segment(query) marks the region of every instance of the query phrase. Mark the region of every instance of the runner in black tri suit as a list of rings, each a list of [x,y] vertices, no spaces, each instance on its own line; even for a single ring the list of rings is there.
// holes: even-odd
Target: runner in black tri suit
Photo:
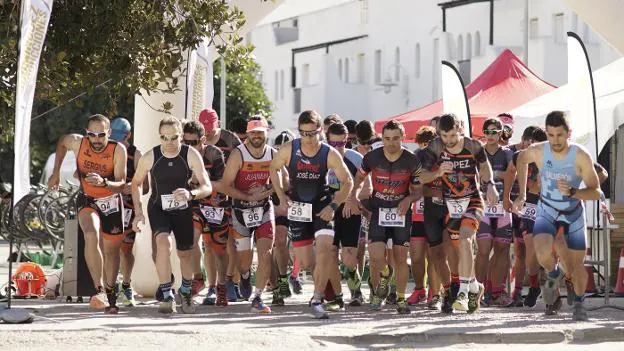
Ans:
[[[479,310],[479,303],[484,291],[483,285],[474,278],[474,262],[472,254],[473,239],[479,226],[479,222],[483,214],[484,204],[480,192],[480,187],[477,181],[477,170],[483,185],[486,189],[488,203],[493,204],[498,202],[498,194],[492,180],[492,170],[483,147],[479,141],[460,135],[461,125],[457,117],[451,114],[441,116],[439,123],[440,137],[433,140],[428,146],[422,158],[424,168],[428,170],[422,174],[421,181],[426,183],[442,177],[442,186],[443,196],[449,212],[447,219],[447,229],[450,234],[459,235],[459,259],[460,289],[453,305],[454,309],[472,313]],[[439,166],[438,171],[432,170]]]
[[[338,152],[320,141],[321,119],[316,111],[304,111],[299,117],[298,126],[301,137],[281,147],[271,163],[271,180],[283,211],[287,208],[295,255],[299,259],[302,269],[314,269],[315,292],[311,305],[314,318],[328,318],[321,302],[331,272],[334,231],[333,221],[334,213],[344,201],[352,188],[352,179],[347,168]],[[334,170],[340,185],[340,190],[332,195],[327,186],[327,172],[330,168]],[[289,197],[285,191],[280,173],[286,165],[290,180]]]
[[[159,129],[161,144],[148,151],[140,160],[132,184],[132,194],[136,212],[133,227],[136,233],[140,231],[139,224],[145,222],[140,196],[142,185],[149,171],[151,179],[152,191],[147,207],[151,230],[155,238],[157,249],[156,267],[163,296],[159,309],[160,313],[173,313],[176,309],[173,295],[171,291],[171,272],[169,235],[173,231],[182,274],[182,284],[180,290],[183,313],[194,313],[191,287],[193,278],[192,249],[194,245],[193,236],[193,216],[189,201],[206,197],[211,194],[212,188],[200,154],[194,149],[181,144],[183,131],[181,122],[174,117],[167,117],[160,121]],[[193,176],[198,182],[198,187],[189,192],[188,185]]]
[[[372,181],[373,191],[368,200],[362,201],[362,205],[371,212],[369,227],[369,252],[371,260],[371,280],[376,291],[371,304],[371,309],[379,310],[389,293],[390,280],[393,275],[393,268],[387,262],[385,249],[388,241],[392,239],[393,245],[392,250],[396,267],[397,301],[397,313],[406,314],[411,312],[405,299],[405,291],[408,275],[407,259],[412,222],[411,205],[422,193],[414,193],[411,186],[419,183],[419,173],[421,169],[420,159],[410,151],[402,147],[402,140],[404,136],[404,127],[396,121],[390,121],[384,125],[382,137],[384,146],[367,153],[364,157],[362,164],[355,181],[355,185],[345,210],[347,216],[355,209],[361,185],[370,173]]]

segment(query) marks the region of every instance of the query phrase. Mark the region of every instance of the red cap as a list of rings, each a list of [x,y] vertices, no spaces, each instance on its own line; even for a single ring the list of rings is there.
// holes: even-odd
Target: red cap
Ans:
[[[199,115],[199,121],[204,127],[206,132],[212,131],[218,128],[219,126],[219,118],[215,110],[209,108],[201,111]]]

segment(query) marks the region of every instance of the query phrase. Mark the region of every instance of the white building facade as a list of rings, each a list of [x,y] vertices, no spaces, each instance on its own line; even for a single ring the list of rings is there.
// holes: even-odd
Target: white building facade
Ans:
[[[564,0],[488,0],[460,1],[465,5],[457,6],[457,1],[423,0],[287,0],[250,32],[246,40],[256,46],[254,53],[263,70],[262,81],[268,96],[275,105],[273,120],[277,132],[286,129],[296,130],[296,118],[302,110],[314,109],[324,116],[335,112],[345,119],[374,120],[390,117],[422,106],[441,98],[440,79],[440,60],[451,61],[458,67],[466,85],[476,77],[507,47],[524,60],[528,51],[528,66],[539,76],[558,87],[567,81],[566,31],[574,31],[584,40],[593,69],[600,68],[621,56],[589,28],[565,4]]]

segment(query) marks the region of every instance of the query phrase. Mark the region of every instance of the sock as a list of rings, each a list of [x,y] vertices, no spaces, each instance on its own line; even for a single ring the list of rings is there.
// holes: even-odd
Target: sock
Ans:
[[[169,283],[160,284],[160,290],[162,291],[164,299],[166,300],[169,297],[173,298],[173,295],[171,291],[172,285],[172,283],[171,282],[167,282]]]
[[[252,298],[252,300],[256,298],[257,297],[261,297],[262,293],[262,290],[258,288],[255,288]]]
[[[347,273],[348,277],[352,279],[356,279],[360,277],[359,276],[357,273],[357,269],[349,270],[348,268]]]
[[[574,301],[577,302],[584,302],[585,297],[583,293],[582,295],[578,296],[580,295],[575,295]]]
[[[226,283],[233,283],[233,276],[231,275],[226,275]]]
[[[319,293],[315,292],[313,297],[312,304],[321,304],[322,298],[323,300],[324,295],[323,293]]]
[[[105,291],[103,287],[104,286],[98,285],[100,286],[96,286],[96,294],[105,293]]]
[[[195,273],[193,279],[196,280],[201,281],[203,280],[203,276],[202,273]]]
[[[530,286],[532,288],[538,288],[539,286],[538,276],[536,273],[535,275],[531,275],[529,276]]]
[[[114,286],[108,286],[108,283],[105,290],[106,293],[108,302],[110,307],[114,307],[116,306],[117,296],[116,290]]]
[[[184,278],[182,278],[182,283],[180,289],[180,293],[184,295],[186,295],[190,294],[191,290],[192,280],[188,280]]]
[[[458,284],[460,283],[460,279],[458,275],[453,275],[452,273],[451,278],[451,284]]]
[[[293,269],[291,273],[291,277],[294,279],[298,278],[299,277],[299,273],[300,269],[298,260],[295,257],[293,265]]]
[[[250,271],[247,271],[247,272],[243,274],[242,272],[241,275],[241,279],[245,279],[245,280],[249,278],[250,276]]]
[[[390,270],[388,265],[384,265],[386,266],[380,271],[380,273],[382,277],[386,277],[390,274]]]
[[[469,291],[470,278],[466,277],[459,277],[460,284],[459,293],[463,293],[467,294]]]
[[[479,282],[475,279],[477,278],[473,278],[470,280],[469,287],[469,292],[473,294],[475,294],[479,293],[479,288],[480,290]]]
[[[403,292],[397,292],[397,300],[404,300],[405,298],[405,293]]]
[[[279,282],[288,284],[288,275],[279,275]]]
[[[555,268],[552,272],[548,272],[548,277],[551,279],[556,279],[560,274],[561,273],[560,268],[558,264],[557,265],[556,263]]]
[[[122,289],[125,290],[130,288],[130,283],[122,283]]]

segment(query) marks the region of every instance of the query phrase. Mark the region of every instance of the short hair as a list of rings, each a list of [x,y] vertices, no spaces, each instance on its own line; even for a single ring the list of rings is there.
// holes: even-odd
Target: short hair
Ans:
[[[275,138],[274,145],[281,145],[286,143],[295,139],[294,134],[287,130],[286,130],[284,131],[283,131]]]
[[[301,113],[298,118],[298,126],[302,125],[303,124],[314,124],[318,127],[317,128],[321,127],[321,118],[319,114],[315,111],[313,110],[306,110]]]
[[[552,111],[547,115],[545,123],[545,126],[558,127],[563,126],[566,131],[570,131],[569,124],[569,123],[567,115],[562,111]]]
[[[441,116],[440,117],[438,127],[441,131],[447,132],[453,129],[457,129],[459,131],[460,127],[461,129],[461,124],[458,118],[455,114],[449,113],[451,114],[445,114]]]
[[[205,130],[204,125],[197,121],[187,121],[183,126],[183,133],[186,134],[195,134],[199,138],[203,137],[205,134]]]
[[[246,133],[247,125],[247,119],[242,117],[235,117],[230,123],[230,131],[240,134],[244,134]]]
[[[341,117],[337,114],[331,114],[324,118],[323,123],[324,126],[329,126],[332,124],[337,123],[341,123],[343,122]]]
[[[523,141],[527,141],[531,139],[533,139],[533,134],[536,129],[540,129],[539,128],[538,126],[530,126],[526,127],[521,137]]]
[[[369,120],[364,120],[359,122],[356,126],[355,134],[360,143],[366,142],[373,138],[375,133],[374,134],[374,129],[372,124]]]
[[[382,134],[387,130],[399,130],[401,133],[401,135],[405,135],[405,129],[403,125],[399,122],[395,120],[391,120],[384,124],[384,125],[382,129]]]
[[[540,128],[541,127],[536,127],[533,131],[531,138],[536,142],[543,142],[547,140],[547,135],[544,129]]]
[[[344,126],[345,125],[347,129],[349,134],[355,134],[356,130],[356,125],[357,127],[358,122],[354,120],[348,120],[344,122]]]
[[[162,119],[159,124],[159,133],[163,126],[169,125],[177,129],[178,131],[183,132],[183,129],[181,121],[177,118],[173,116],[167,116]]]
[[[346,126],[342,123],[334,123],[329,126],[329,127],[326,134],[328,140],[329,140],[329,136],[330,134],[335,135],[346,135],[348,134],[348,130]]]
[[[511,114],[507,113],[501,113],[496,116],[500,119],[507,118],[513,120],[513,116]]]
[[[492,117],[494,118],[488,118],[484,121],[483,126],[483,130],[486,130],[489,126],[494,125],[497,129],[502,131],[503,127],[503,125],[500,119],[496,117]]]
[[[416,133],[416,137],[415,138],[416,142],[420,144],[424,143],[428,143],[432,140],[437,136],[435,127],[426,125],[428,126],[421,126]]]
[[[99,122],[104,123],[106,126],[110,127],[110,119],[105,116],[101,114],[95,114],[91,116],[90,116],[87,121],[87,127],[90,123],[95,122]]]

